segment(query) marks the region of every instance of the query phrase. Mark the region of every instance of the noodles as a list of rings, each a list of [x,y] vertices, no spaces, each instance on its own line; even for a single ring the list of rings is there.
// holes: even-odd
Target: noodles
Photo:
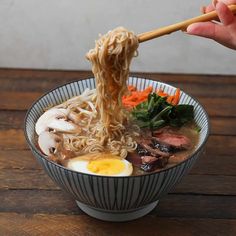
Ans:
[[[97,100],[96,105],[99,109],[101,117],[100,118],[100,122],[96,128],[99,130],[98,137],[105,142],[111,137],[112,133],[123,129],[122,123],[123,124],[125,117],[122,107],[121,100],[122,96],[127,92],[127,86],[126,84],[128,77],[131,60],[135,54],[138,46],[138,40],[136,36],[122,27],[119,27],[101,37],[96,43],[96,47],[88,52],[87,57],[92,62],[92,70],[96,79],[97,91]]]
[[[133,33],[128,31],[123,27],[119,27],[101,37],[96,43],[95,48],[88,52],[87,57],[92,62],[92,70],[96,79],[97,91],[97,97],[96,106],[100,112],[100,120],[94,128],[96,133],[96,137],[102,145],[106,145],[110,146],[112,152],[115,152],[124,157],[128,154],[121,150],[129,136],[125,131],[124,122],[126,118],[121,102],[121,98],[127,91],[127,82],[131,60],[137,51],[138,43],[138,39]],[[125,150],[129,149],[130,144],[124,148]],[[122,136],[126,134],[126,137]],[[123,143],[121,140],[123,137]]]
[[[94,74],[96,83],[96,90],[86,90],[79,96],[73,98],[55,107],[69,109],[68,120],[74,123],[80,127],[82,131],[81,133],[62,133],[63,141],[63,145],[65,149],[72,151],[77,155],[89,153],[109,152],[120,157],[125,158],[129,152],[134,151],[137,145],[134,139],[138,134],[136,128],[129,124],[127,115],[122,105],[122,96],[127,93],[127,81],[129,73],[129,68],[132,58],[137,55],[138,41],[137,37],[131,32],[122,27],[119,27],[102,36],[96,41],[94,49],[90,50],[87,54],[87,58],[92,64],[92,70]]]

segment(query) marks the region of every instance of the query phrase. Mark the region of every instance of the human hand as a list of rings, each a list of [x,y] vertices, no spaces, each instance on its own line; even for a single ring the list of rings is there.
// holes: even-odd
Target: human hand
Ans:
[[[216,0],[206,7],[203,7],[203,13],[207,13],[216,10],[217,13],[220,20],[220,22],[204,22],[194,23],[188,26],[186,32],[191,35],[195,35],[203,37],[212,39],[221,44],[229,48],[236,50],[236,16],[231,12],[227,6],[228,5],[236,4],[236,0],[226,0],[216,1]]]

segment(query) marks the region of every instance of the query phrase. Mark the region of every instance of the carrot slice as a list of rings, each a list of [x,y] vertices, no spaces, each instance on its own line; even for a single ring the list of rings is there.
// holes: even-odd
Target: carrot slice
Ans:
[[[166,101],[170,104],[172,104],[173,98],[174,100],[174,95],[172,96],[168,96]]]
[[[177,105],[179,103],[180,95],[180,90],[178,87],[175,92],[174,99],[173,97],[172,103],[173,105]]]
[[[137,90],[135,86],[131,85],[129,85],[128,88],[129,91],[136,91]]]
[[[122,97],[122,102],[125,107],[130,108],[134,107],[148,99],[148,95],[152,92],[153,88],[152,86],[147,87],[147,88],[142,91],[137,91],[137,88],[134,86],[130,85],[128,86],[129,94]],[[176,105],[179,103],[180,95],[180,90],[181,89],[177,88],[174,95],[170,95],[166,93],[161,89],[160,89],[156,91],[157,95],[161,96],[162,97],[167,97],[166,101],[170,104],[175,105]]]
[[[146,100],[147,100],[148,96],[152,91],[152,86],[147,87],[147,88],[142,91],[137,91],[136,87],[132,86],[128,86],[128,89],[130,93],[129,95],[126,95],[122,97],[122,102],[124,106],[129,107],[134,107]]]
[[[166,97],[169,95],[166,93],[161,89],[160,89],[156,91],[157,95],[161,96],[162,97]]]

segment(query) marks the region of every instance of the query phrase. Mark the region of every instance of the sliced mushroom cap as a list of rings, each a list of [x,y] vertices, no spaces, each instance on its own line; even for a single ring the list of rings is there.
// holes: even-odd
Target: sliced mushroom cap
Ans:
[[[62,143],[62,141],[61,137],[52,132],[44,131],[45,132],[41,132],[38,138],[38,144],[41,150],[44,154],[50,156],[48,155],[54,154]]]
[[[60,132],[73,133],[80,132],[81,130],[78,125],[75,124],[64,120],[62,119],[51,119],[48,124],[48,128],[50,128]]]
[[[52,108],[47,111],[40,116],[36,123],[35,128],[36,133],[39,135],[43,132],[48,130],[49,129],[48,124],[54,119],[66,118],[69,113],[69,109],[59,108]]]

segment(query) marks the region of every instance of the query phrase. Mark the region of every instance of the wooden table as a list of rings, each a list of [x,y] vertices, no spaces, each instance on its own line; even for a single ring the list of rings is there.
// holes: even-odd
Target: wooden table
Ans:
[[[111,223],[99,221],[84,214],[70,197],[56,186],[44,172],[32,155],[25,141],[23,130],[23,121],[26,111],[34,100],[43,93],[54,87],[70,81],[90,76],[90,72],[43,71],[29,70],[12,70],[0,69],[0,211],[0,235],[77,235],[153,235],[164,236],[173,235],[177,236],[194,235],[221,235],[225,236],[236,235],[236,95],[236,76],[177,75],[159,74],[135,74],[137,75],[160,80],[177,86],[199,99],[209,113],[211,122],[211,134],[204,154],[198,161],[191,171],[172,192],[161,201],[156,209],[143,218],[127,223]]]

